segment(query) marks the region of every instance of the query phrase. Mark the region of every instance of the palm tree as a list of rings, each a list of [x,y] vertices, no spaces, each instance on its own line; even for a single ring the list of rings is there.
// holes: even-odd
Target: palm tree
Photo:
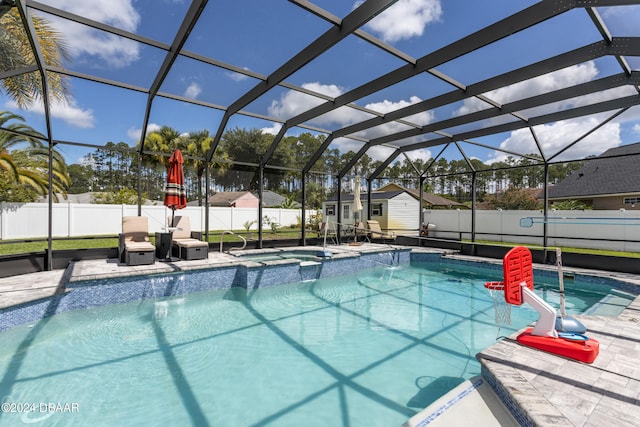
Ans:
[[[180,139],[180,132],[169,126],[162,126],[159,130],[149,133],[144,140],[144,151],[147,153],[143,157],[143,164],[152,167],[159,165],[163,165],[166,169],[169,165],[169,156],[178,146]]]
[[[8,123],[12,120],[25,121],[22,117],[6,111],[0,111],[0,128],[7,129],[0,131],[0,168],[8,172],[16,183],[33,188],[39,194],[44,195],[48,194],[49,148],[42,143],[43,136],[26,124],[13,122]],[[58,151],[52,149],[52,156],[53,160],[52,169],[53,180],[52,185],[52,197],[57,201],[57,193],[62,193],[66,195],[66,190],[70,184],[70,180],[64,159]]]
[[[26,143],[32,148],[41,147],[43,142],[37,138],[43,136],[26,124],[18,123],[12,123],[6,124],[11,120],[17,120],[24,121],[23,117],[4,111],[0,111],[0,127],[9,130],[0,132],[0,167],[13,175],[17,182],[19,178],[18,166],[10,152],[10,150]],[[30,133],[34,137],[28,136]]]
[[[29,43],[27,35],[17,8],[13,8],[1,16],[0,23],[1,31],[0,36],[0,69],[6,71],[17,70],[31,66],[36,63],[34,54]],[[34,102],[42,98],[42,85],[40,72],[29,72],[16,75],[0,80],[0,90],[15,101],[20,108],[26,108],[32,106]],[[63,62],[69,60],[70,56],[60,34],[56,32],[46,20],[34,14],[31,15],[36,37],[46,64],[53,67],[61,67]],[[66,101],[70,93],[68,77],[55,73],[47,73],[49,96],[51,100]]]
[[[197,178],[197,195],[199,206],[202,206],[202,178],[206,169],[206,158],[214,138],[210,135],[208,130],[204,129],[199,131],[189,133],[189,134],[181,139],[179,145],[185,156],[185,163],[195,169]],[[228,167],[226,162],[216,162],[211,166],[216,168],[219,174],[224,174]],[[217,159],[221,160],[225,160],[229,157],[221,150],[217,150]]]

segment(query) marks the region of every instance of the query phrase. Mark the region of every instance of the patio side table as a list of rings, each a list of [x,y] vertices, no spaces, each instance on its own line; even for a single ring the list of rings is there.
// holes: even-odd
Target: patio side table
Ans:
[[[161,260],[171,260],[172,238],[172,232],[156,232],[155,235],[156,257]]]

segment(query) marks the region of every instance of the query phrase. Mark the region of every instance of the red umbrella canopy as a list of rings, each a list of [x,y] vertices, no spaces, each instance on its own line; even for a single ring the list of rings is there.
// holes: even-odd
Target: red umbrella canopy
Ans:
[[[172,154],[169,160],[169,167],[167,175],[167,179],[165,189],[165,196],[164,205],[172,209],[172,210],[185,208],[187,205],[186,192],[184,182],[184,176],[183,165],[184,161],[180,150],[176,149]]]

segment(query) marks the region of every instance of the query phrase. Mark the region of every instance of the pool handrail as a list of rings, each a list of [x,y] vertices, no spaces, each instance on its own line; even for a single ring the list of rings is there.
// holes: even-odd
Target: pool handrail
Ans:
[[[223,247],[223,236],[226,234],[230,234],[240,238],[243,242],[243,246],[240,248],[230,248],[230,252],[232,250],[241,250],[245,249],[247,244],[247,240],[244,237],[237,234],[232,231],[228,230],[221,232],[220,247],[220,253],[222,253]]]

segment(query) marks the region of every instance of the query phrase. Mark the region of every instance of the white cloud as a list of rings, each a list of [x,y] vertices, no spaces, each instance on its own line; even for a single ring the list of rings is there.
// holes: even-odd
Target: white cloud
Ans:
[[[279,100],[273,100],[267,112],[272,116],[286,120],[327,101],[301,92],[300,92],[291,90],[284,93]],[[342,127],[374,117],[368,113],[344,106],[315,118],[311,122],[318,126],[337,126]],[[413,96],[408,100],[393,101],[385,100],[374,103],[369,103],[363,107],[383,114],[403,108],[421,101],[419,97]],[[406,126],[398,123],[392,122],[358,133],[357,135],[367,139],[385,134],[397,132],[409,128]],[[335,85],[326,85],[316,82],[311,83],[303,83],[302,88],[335,98],[343,93],[343,89]],[[406,118],[406,120],[422,125],[432,122],[434,117],[432,112],[424,112]]]
[[[140,140],[140,138],[142,130],[141,128],[137,128],[131,127],[127,132],[127,134],[131,140],[136,141],[136,142]],[[154,123],[149,123],[147,126],[147,132],[146,130],[147,135],[152,132],[154,132],[160,130],[162,126],[158,124]]]
[[[290,118],[302,112],[324,103],[326,100],[293,90],[289,90],[282,95],[279,100],[274,100],[268,108],[268,114],[278,118]],[[311,83],[303,83],[302,88],[332,97],[337,97],[342,93],[342,89],[335,85],[324,85],[317,82]]]
[[[60,119],[73,126],[81,128],[93,128],[95,123],[95,119],[93,115],[93,111],[90,109],[83,109],[77,106],[75,102],[70,102],[69,104],[52,102],[51,107],[51,112],[52,116]]]
[[[399,132],[409,129],[409,126],[396,122],[389,122],[358,133],[356,135],[366,139],[370,139]],[[403,108],[422,101],[419,97],[413,96],[408,100],[402,100],[395,102],[385,100],[380,102],[367,104],[365,108],[384,114]],[[427,111],[403,118],[405,120],[420,125],[425,125],[433,121],[435,117],[433,111]],[[413,142],[409,139],[403,139],[403,143],[408,143]]]
[[[634,133],[640,133],[640,123],[638,123],[634,125],[632,129]]]
[[[201,86],[194,82],[190,84],[187,88],[184,93],[184,96],[191,99],[197,99],[198,95],[202,92],[202,90]]]
[[[65,20],[51,16],[46,16],[52,25],[63,35],[64,41],[69,48],[71,53],[76,59],[85,55],[100,59],[109,66],[119,68],[130,64],[139,58],[139,44],[131,40],[126,39]],[[56,7],[90,19],[132,32],[137,29],[141,18],[133,5],[133,0],[112,0],[105,2],[91,2],[72,0],[57,0]]]
[[[553,156],[569,144],[596,127],[601,122],[601,118],[591,117],[577,120],[567,121],[559,121],[551,124],[533,127],[543,151],[547,157]],[[610,148],[622,145],[619,123],[608,123],[573,146],[552,160],[565,160],[580,159],[590,155],[598,155]],[[520,129],[511,133],[509,137],[500,144],[501,148],[513,152],[527,154],[539,152],[528,129]],[[508,155],[497,151],[494,156],[486,162],[490,163],[505,160]]]
[[[362,148],[363,142],[352,139],[346,138],[336,138],[331,144],[330,148],[338,148],[342,153],[346,153],[350,151],[357,152]]]
[[[140,16],[134,7],[132,0],[111,0],[107,2],[98,2],[94,1],[80,2],[76,0],[56,0],[56,7],[76,14],[91,19],[108,24],[113,25],[128,31],[134,31],[137,27],[140,21]]]
[[[634,5],[625,7],[621,6],[597,8],[608,28],[610,28],[614,36],[628,36],[637,35],[637,24],[640,20],[640,7]]]
[[[262,128],[260,129],[263,134],[277,135],[281,128],[282,128],[282,124],[278,123],[273,123],[273,126],[269,127]]]
[[[378,35],[386,42],[395,42],[404,39],[421,36],[425,28],[429,23],[439,21],[442,15],[442,10],[440,0],[400,0],[369,22],[366,27],[374,33]],[[354,8],[363,3],[363,1],[357,1]]]
[[[541,94],[557,90],[592,80],[597,77],[598,71],[594,63],[591,61],[586,63],[573,66],[540,76],[518,83],[501,88],[484,94],[490,99],[503,104]],[[464,101],[462,107],[457,110],[454,115],[463,115],[491,107],[490,105],[476,98],[471,98]],[[558,104],[558,108],[562,107]]]
[[[273,100],[267,112],[272,116],[286,120],[327,101],[323,99],[292,90],[284,93],[279,100]],[[344,127],[374,117],[374,115],[344,106],[311,120],[312,124],[321,127]],[[390,122],[353,134],[359,138],[370,139],[399,132],[410,128],[409,126],[395,122]],[[393,101],[385,100],[365,105],[366,109],[372,110],[383,114],[403,108],[421,101],[419,97],[413,96],[408,100]],[[343,89],[335,85],[326,85],[316,82],[303,84],[302,87],[313,92],[324,94],[333,98],[337,97],[343,93]],[[359,141],[343,138],[338,138],[335,143],[341,151],[346,152],[351,150],[358,151],[363,143]],[[405,118],[406,120],[423,126],[433,121],[434,117],[433,112],[424,112]],[[402,143],[411,143],[411,139],[405,139]]]
[[[237,82],[240,82],[249,79],[249,76],[246,75],[241,73],[233,72],[230,71],[225,73],[226,76],[233,80]],[[245,67],[242,68],[248,71],[249,71],[249,69]]]
[[[428,161],[427,160],[432,158],[432,154],[430,150],[428,149],[417,149],[419,150],[414,150],[406,153],[408,158],[412,161],[421,160],[424,162]]]
[[[589,61],[486,93],[488,98],[503,104],[572,86],[594,80],[599,73],[594,62]],[[554,155],[582,135],[593,129],[604,119],[605,116],[594,116],[567,121],[560,121],[535,127],[535,131],[546,157]],[[589,155],[599,155],[607,149],[621,145],[620,121],[607,124],[558,156],[555,160],[566,160],[583,158]],[[629,88],[622,87],[578,97],[520,112],[527,118],[591,104],[618,97],[628,95]],[[500,144],[501,148],[521,154],[538,153],[538,149],[528,129],[521,129],[511,133],[509,137]],[[489,105],[477,99],[468,99],[453,115],[463,115],[487,108]],[[504,160],[509,155],[496,151],[486,162],[491,163]]]
[[[62,102],[54,100],[50,103],[50,112],[52,117],[59,119],[74,127],[81,128],[93,128],[95,123],[95,118],[91,109],[83,109],[77,105],[75,99],[71,98],[66,102]],[[34,102],[33,106],[28,109],[28,111],[42,115],[44,115],[44,107],[42,102]],[[11,109],[20,109],[15,102],[12,100],[5,103],[6,106]]]

